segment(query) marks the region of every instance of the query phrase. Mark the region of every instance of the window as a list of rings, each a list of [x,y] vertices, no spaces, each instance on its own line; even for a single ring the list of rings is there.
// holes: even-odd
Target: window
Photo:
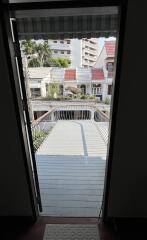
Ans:
[[[71,53],[69,49],[67,52],[67,54],[70,54]]]
[[[62,40],[59,42],[62,44],[64,44],[64,41]]]
[[[54,50],[54,53],[57,54],[59,52],[56,50]]]
[[[113,63],[112,62],[108,62],[106,66],[106,67],[108,71],[109,72],[113,72]]]
[[[92,93],[93,95],[97,95],[101,94],[101,85],[99,84],[93,84],[92,87]]]
[[[55,41],[54,39],[53,43],[57,43],[56,39]]]
[[[70,44],[70,40],[67,40],[67,44]]]
[[[37,97],[41,96],[41,89],[39,88],[31,88],[31,97]]]
[[[108,95],[112,95],[112,85],[108,85]]]
[[[64,54],[64,51],[61,51],[61,54]]]

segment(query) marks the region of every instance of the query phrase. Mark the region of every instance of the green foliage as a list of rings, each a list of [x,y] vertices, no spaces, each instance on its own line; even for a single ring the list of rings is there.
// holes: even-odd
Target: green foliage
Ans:
[[[87,99],[87,96],[86,95],[82,95],[81,94],[80,99]]]
[[[88,97],[88,98],[92,100],[96,99],[97,98],[93,95]]]
[[[69,59],[65,58],[48,58],[48,60],[44,62],[43,66],[46,67],[56,67],[65,68],[69,67],[70,63],[71,63]]]
[[[60,92],[59,85],[58,83],[50,83],[48,87],[48,95],[49,99],[53,99],[59,95],[59,90]]]
[[[43,66],[46,61],[47,63],[48,58],[51,57],[51,51],[49,47],[48,43],[44,42],[43,44],[40,43],[36,45],[36,46],[35,50],[38,55],[38,59],[40,63],[40,66]]]
[[[82,95],[81,94],[80,99],[93,100],[95,99],[95,96],[91,95],[93,96],[86,95]]]
[[[69,66],[71,62],[69,59],[65,58],[56,58],[55,60],[56,62],[59,66],[60,67],[66,68],[69,67]]]
[[[29,40],[24,40],[26,41],[22,41],[21,46],[23,48],[23,52],[25,53],[28,58],[28,66],[35,67],[56,67],[65,68],[69,67],[70,63],[71,63],[69,59],[67,58],[52,58],[51,55],[51,51],[49,47],[48,43],[45,43],[47,42],[37,44],[35,41]],[[35,54],[37,56],[32,56]]]
[[[40,63],[38,59],[35,58],[31,59],[28,63],[28,67],[40,67]]]
[[[26,41],[22,41],[21,46],[23,50],[23,51],[26,55],[27,56],[29,61],[28,65],[29,67],[29,62],[32,67],[36,67],[36,64],[32,64],[32,62],[37,62],[37,68],[39,64],[39,66],[43,66],[46,61],[47,63],[47,61],[51,56],[51,51],[49,47],[48,43],[45,43],[47,42],[37,44],[35,41],[29,40],[24,40]],[[37,55],[37,57],[32,55],[35,55],[33,54]]]
[[[32,130],[32,134],[33,142],[34,150],[37,151],[37,150],[48,134],[48,132],[38,129],[33,128]]]
[[[32,54],[36,53],[36,45],[37,45],[35,41],[29,40],[24,40],[23,42],[22,40],[21,47],[23,48],[23,52],[28,56],[28,55],[32,55]]]
[[[105,104],[109,105],[110,104],[110,100],[107,96],[104,102]]]

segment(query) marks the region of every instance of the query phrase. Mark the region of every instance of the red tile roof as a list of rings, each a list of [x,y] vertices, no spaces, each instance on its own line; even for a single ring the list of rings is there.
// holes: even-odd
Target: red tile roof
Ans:
[[[64,80],[68,81],[69,80],[76,80],[76,70],[74,69],[67,69],[69,70],[65,70],[64,76]]]
[[[92,80],[104,80],[104,74],[102,69],[92,69]]]
[[[115,56],[115,51],[116,41],[105,41],[105,45],[107,56]]]

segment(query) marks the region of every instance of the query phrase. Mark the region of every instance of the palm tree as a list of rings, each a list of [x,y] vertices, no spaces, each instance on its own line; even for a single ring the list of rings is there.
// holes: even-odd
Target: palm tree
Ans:
[[[48,43],[44,42],[43,44],[37,44],[36,47],[36,52],[38,55],[38,59],[40,63],[40,66],[43,66],[44,64],[48,59],[49,58],[51,57],[51,51],[49,47]]]
[[[43,66],[45,62],[49,61],[48,60],[51,56],[51,51],[47,42],[37,44],[35,41],[29,40],[23,40],[21,44],[23,52],[24,52],[27,57],[31,61],[35,59],[36,59],[36,62],[40,63],[40,66]]]
[[[24,40],[24,42],[23,40],[21,44],[23,51],[27,57],[36,53],[36,45],[37,45],[35,41],[29,40]]]

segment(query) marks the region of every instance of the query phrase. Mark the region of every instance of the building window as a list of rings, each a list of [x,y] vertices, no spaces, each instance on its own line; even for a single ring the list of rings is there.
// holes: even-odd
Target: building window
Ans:
[[[41,89],[39,88],[31,88],[31,97],[37,97],[41,96]]]
[[[108,95],[112,95],[112,85],[108,85]]]
[[[64,41],[62,40],[59,42],[62,44],[64,44]]]
[[[82,85],[80,86],[82,94],[85,95],[86,93],[86,86],[84,85]]]
[[[56,50],[54,50],[54,53],[57,54],[59,52]]]
[[[56,39],[55,41],[54,39],[53,43],[57,43]]]
[[[92,95],[97,95],[101,94],[101,85],[99,84],[93,84],[92,87]]]
[[[70,50],[67,50],[67,54],[70,54],[71,53]]]
[[[70,44],[70,40],[67,40],[67,44]]]
[[[106,68],[108,71],[109,72],[113,72],[113,67],[114,67],[112,62],[108,62],[106,66]]]
[[[64,54],[64,51],[61,51],[61,54]]]

